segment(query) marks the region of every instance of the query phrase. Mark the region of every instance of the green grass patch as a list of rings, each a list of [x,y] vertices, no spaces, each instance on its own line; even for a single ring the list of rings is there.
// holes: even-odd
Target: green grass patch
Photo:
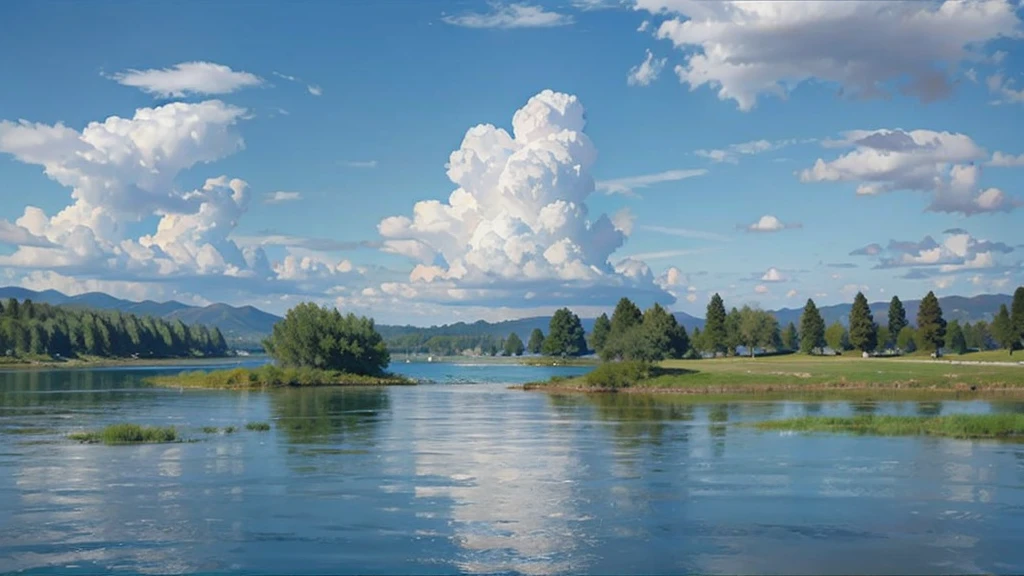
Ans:
[[[956,415],[914,417],[910,416],[887,416],[865,415],[846,417],[827,417],[811,416],[761,422],[754,424],[758,429],[768,431],[820,432],[867,434],[889,436],[910,436],[921,435],[938,436],[962,439],[1004,439],[1024,437],[1024,414],[998,414],[972,415],[960,414]]]
[[[184,372],[174,375],[149,377],[145,381],[155,386],[183,388],[232,389],[258,389],[315,386],[361,386],[416,385],[415,381],[400,375],[390,374],[371,376],[352,374],[336,371],[307,368],[291,368],[283,369],[269,364],[254,369],[240,368],[216,371],[196,371]]]
[[[246,429],[252,431],[268,431],[271,429],[271,425],[266,422],[250,422],[246,424]]]
[[[109,445],[151,443],[164,443],[180,441],[174,427],[148,427],[135,424],[125,423],[110,425],[99,431],[74,433],[69,435],[70,439],[86,443],[101,443]]]
[[[219,428],[214,426],[206,426],[202,427],[202,432],[208,434],[216,434],[219,432]]]
[[[665,361],[643,373],[626,362],[603,364],[587,375],[560,380],[523,385],[523,389],[602,390],[668,392],[711,395],[734,394],[794,393],[833,390],[886,390],[902,393],[914,391],[989,392],[994,391],[1024,393],[1024,366],[989,364],[958,364],[948,362],[949,357],[939,360],[890,358],[831,357],[795,355],[752,358],[730,358]]]
[[[225,434],[232,434],[237,431],[235,426],[229,426],[224,428],[224,430],[223,430]]]

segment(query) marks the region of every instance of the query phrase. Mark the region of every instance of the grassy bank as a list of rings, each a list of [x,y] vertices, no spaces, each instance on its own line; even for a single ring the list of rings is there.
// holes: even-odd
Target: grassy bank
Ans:
[[[403,376],[388,374],[377,376],[365,376],[336,371],[312,369],[310,368],[282,369],[268,364],[255,369],[237,368],[229,370],[211,371],[191,371],[174,375],[147,377],[146,382],[156,386],[181,388],[232,389],[260,389],[313,386],[364,386],[415,385],[415,381]]]
[[[600,360],[593,357],[569,357],[565,358],[559,357],[536,356],[534,357],[522,357],[518,359],[520,364],[532,366],[595,366],[600,364]]]
[[[1024,393],[1024,367],[980,364],[960,365],[942,361],[928,361],[895,358],[817,357],[802,355],[789,355],[763,358],[727,358],[708,360],[669,360],[656,366],[645,366],[628,363],[605,364],[586,375],[573,378],[557,378],[550,381],[525,385],[524,389],[576,391],[666,392],[704,395],[823,391],[827,390],[958,391],[1007,391]]]
[[[194,357],[184,358],[121,358],[94,356],[80,356],[72,358],[57,358],[39,355],[28,357],[8,357],[0,356],[0,369],[52,369],[89,368],[123,366],[160,366],[167,365],[200,364],[215,362],[222,362],[232,359],[241,358],[232,356],[199,358]]]
[[[892,436],[927,435],[964,439],[1024,438],[1024,414],[986,414],[982,415],[956,415],[919,417],[862,415],[850,417],[827,417],[809,416],[783,420],[767,421],[754,424],[758,429],[769,431],[822,432],[865,434]]]
[[[109,445],[151,443],[164,443],[180,441],[174,427],[146,427],[135,424],[113,424],[99,431],[74,433],[69,436],[70,439],[86,443],[101,443]]]

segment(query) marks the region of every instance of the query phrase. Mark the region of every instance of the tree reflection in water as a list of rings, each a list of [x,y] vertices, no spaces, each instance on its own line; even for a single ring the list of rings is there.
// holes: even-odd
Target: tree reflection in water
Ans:
[[[360,444],[372,443],[379,424],[390,412],[390,399],[387,389],[375,388],[316,387],[290,389],[272,393],[271,406],[276,419],[276,426],[292,443],[337,443],[339,439]]]
[[[635,447],[646,443],[660,445],[666,440],[665,433],[674,429],[671,423],[693,420],[694,404],[678,397],[641,394],[588,394],[575,396],[584,403],[592,406],[600,420],[610,422],[616,441],[625,447]],[[686,430],[674,426],[676,433],[670,440],[686,440]]]

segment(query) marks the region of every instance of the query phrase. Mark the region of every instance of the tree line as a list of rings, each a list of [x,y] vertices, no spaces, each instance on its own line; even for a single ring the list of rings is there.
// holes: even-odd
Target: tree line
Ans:
[[[153,358],[214,357],[227,355],[228,347],[221,330],[201,325],[188,326],[179,320],[169,321],[149,316],[141,317],[116,311],[111,312],[65,307],[11,299],[0,303],[0,355],[13,356],[52,356],[73,357],[81,355],[125,358],[135,356]]]

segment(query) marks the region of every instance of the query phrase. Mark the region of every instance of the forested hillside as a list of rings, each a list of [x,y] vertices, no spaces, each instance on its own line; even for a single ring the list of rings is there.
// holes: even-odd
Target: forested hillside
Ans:
[[[224,356],[229,351],[221,330],[201,325],[188,326],[180,321],[167,321],[149,316],[141,317],[130,314],[75,308],[68,308],[10,299],[0,303],[0,355],[8,357],[42,355],[72,357],[83,355],[126,358],[135,356],[149,358],[210,357]]]

